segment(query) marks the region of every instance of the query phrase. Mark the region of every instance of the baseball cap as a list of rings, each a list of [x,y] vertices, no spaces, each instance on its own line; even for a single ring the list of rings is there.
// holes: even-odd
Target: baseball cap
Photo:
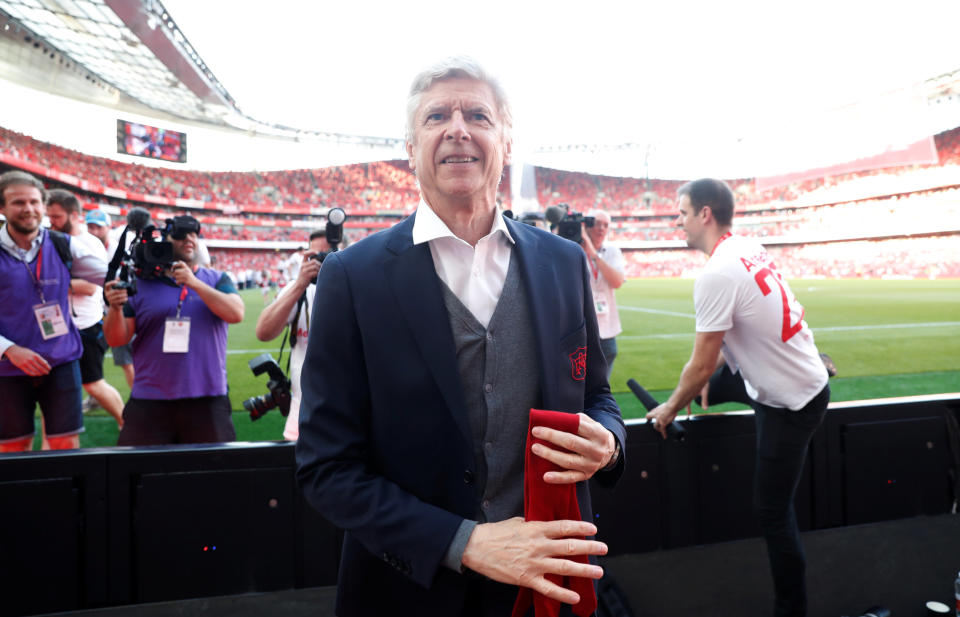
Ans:
[[[91,210],[86,213],[85,220],[86,224],[94,224],[106,227],[110,227],[110,220],[108,215],[101,210],[97,209],[98,210]]]

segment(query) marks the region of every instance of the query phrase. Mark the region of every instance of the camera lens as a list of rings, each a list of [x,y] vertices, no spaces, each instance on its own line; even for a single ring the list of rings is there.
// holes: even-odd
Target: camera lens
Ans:
[[[243,406],[250,414],[251,420],[258,419],[270,410],[276,406],[272,393],[250,398],[242,402]]]

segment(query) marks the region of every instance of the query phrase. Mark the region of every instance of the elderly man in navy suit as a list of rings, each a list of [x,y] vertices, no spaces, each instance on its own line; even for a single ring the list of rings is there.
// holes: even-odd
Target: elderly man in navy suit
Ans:
[[[585,256],[577,244],[504,217],[496,208],[497,188],[511,152],[511,113],[501,86],[470,59],[450,59],[418,75],[408,99],[407,151],[421,191],[420,205],[413,216],[326,259],[317,284],[317,297],[301,381],[303,396],[297,453],[298,477],[307,500],[330,521],[345,530],[336,611],[343,617],[366,615],[508,615],[521,585],[567,605],[579,602],[579,593],[549,581],[545,574],[599,579],[603,572],[591,559],[608,549],[594,538],[587,479],[610,485],[623,473],[625,429],[608,385]],[[557,447],[534,446],[532,452],[560,468],[543,475],[544,483],[575,485],[581,520],[527,521],[523,518],[523,478],[529,411],[533,407],[581,415],[576,434],[538,426],[532,435]]]

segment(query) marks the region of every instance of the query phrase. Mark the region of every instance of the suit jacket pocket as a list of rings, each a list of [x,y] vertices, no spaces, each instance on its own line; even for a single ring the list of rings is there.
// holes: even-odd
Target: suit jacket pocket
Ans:
[[[584,322],[576,330],[562,338],[559,345],[559,356],[555,361],[555,370],[559,371],[558,378],[559,400],[562,406],[556,410],[577,412],[582,411],[583,403],[583,396],[587,365],[586,358],[588,353],[586,323]]]

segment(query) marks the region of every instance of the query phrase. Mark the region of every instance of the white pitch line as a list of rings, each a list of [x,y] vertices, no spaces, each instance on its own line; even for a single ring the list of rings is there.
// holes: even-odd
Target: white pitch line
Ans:
[[[813,328],[814,333],[821,332],[854,331],[867,330],[892,329],[913,328],[938,327],[949,327],[960,326],[960,322],[922,322],[918,323],[892,324],[861,325],[859,326],[842,326]]]
[[[950,322],[931,322],[896,324],[886,324],[813,328],[813,333],[873,330],[938,327],[955,327],[960,326],[960,320]],[[692,338],[695,333],[691,331],[683,333],[673,333],[642,335],[618,335],[617,340],[636,340],[659,339]],[[259,349],[227,349],[227,355],[246,354],[275,353],[276,349],[266,348]],[[670,313],[648,309],[639,309],[631,306],[631,310],[646,312],[663,313],[680,316],[689,316],[681,313]],[[112,357],[112,352],[105,354]]]
[[[830,332],[857,331],[871,330],[902,329],[941,327],[955,327],[960,326],[960,322],[955,321],[953,322],[930,322],[895,324],[885,324],[829,327],[813,328],[813,333]],[[661,339],[690,338],[694,337],[694,332],[676,333],[641,335],[619,335],[617,339],[630,340]]]
[[[252,354],[271,353],[276,354],[279,348],[265,348],[263,349],[228,349],[226,353],[229,355],[246,354]],[[112,357],[112,352],[108,351],[105,355],[105,357]],[[285,349],[285,357],[288,350],[289,349]]]
[[[638,307],[628,306],[619,306],[619,310],[625,310],[637,312],[641,312],[673,316],[684,317],[694,319],[695,315],[693,314],[683,313]]]

